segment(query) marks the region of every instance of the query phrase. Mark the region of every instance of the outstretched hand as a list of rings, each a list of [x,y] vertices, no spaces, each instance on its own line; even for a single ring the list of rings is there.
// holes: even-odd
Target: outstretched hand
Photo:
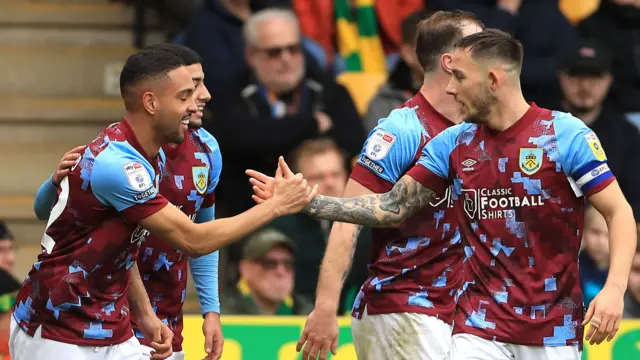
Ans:
[[[300,173],[294,174],[282,157],[280,157],[278,166],[275,177],[271,177],[254,170],[247,170],[246,173],[251,177],[250,182],[253,186],[254,194],[252,198],[259,204],[269,200],[277,202],[279,210],[283,215],[296,213],[300,211],[311,202],[317,193],[317,184],[312,188],[308,186],[306,179]]]

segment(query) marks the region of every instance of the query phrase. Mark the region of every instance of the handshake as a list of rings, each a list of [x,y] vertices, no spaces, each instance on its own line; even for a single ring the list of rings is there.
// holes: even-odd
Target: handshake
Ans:
[[[278,162],[278,166],[274,178],[254,170],[247,170],[245,173],[251,177],[249,181],[253,186],[254,195],[252,195],[253,200],[258,204],[267,203],[271,203],[277,216],[281,216],[293,214],[300,212],[313,200],[317,193],[318,184],[311,188],[301,173],[294,174],[281,156]]]

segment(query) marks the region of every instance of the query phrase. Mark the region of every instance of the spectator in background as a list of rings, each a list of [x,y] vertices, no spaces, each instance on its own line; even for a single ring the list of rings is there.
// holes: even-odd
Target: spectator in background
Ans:
[[[628,283],[628,288],[624,298],[624,303],[623,318],[631,318],[640,319],[640,243],[639,243],[632,265]]]
[[[227,92],[239,89],[231,89],[236,83],[237,77],[249,71],[249,67],[245,55],[245,42],[243,36],[243,26],[253,12],[287,3],[287,0],[203,0],[202,6],[194,14],[178,41],[196,51],[203,59],[203,69],[206,74],[205,85],[215,99]],[[320,60],[324,55],[320,47],[310,43],[305,43]],[[320,68],[311,57],[307,55],[308,66]]]
[[[578,30],[581,36],[588,38],[594,38],[607,45],[613,54],[613,73],[615,80],[612,91],[611,97],[620,107],[620,111],[624,113],[640,113],[640,64],[640,0],[602,0],[598,10],[578,25]]]
[[[609,264],[609,234],[607,224],[603,216],[596,210],[592,206],[588,206],[585,213],[582,247],[579,256],[579,263],[580,279],[584,297],[584,302],[587,307],[603,287],[607,279]]]
[[[20,287],[20,283],[11,275],[15,260],[15,252],[13,246],[13,236],[9,231],[4,221],[0,221],[0,360],[9,360],[9,352],[8,345],[10,330],[11,310],[15,302],[16,294]]]
[[[423,81],[424,71],[418,60],[415,49],[415,42],[417,27],[418,23],[431,13],[426,10],[422,10],[412,14],[403,21],[402,26],[402,43],[400,46],[400,59],[390,76],[386,84],[382,87],[371,101],[366,115],[363,121],[365,132],[370,132],[377,124],[380,119],[387,117],[392,110],[397,108],[419,91]]]
[[[359,4],[355,1],[349,0],[293,0],[293,6],[300,21],[302,33],[321,45],[326,53],[329,64],[333,64],[336,59],[339,50],[336,44],[340,44],[341,36],[348,36],[340,31],[361,28],[366,29],[366,33],[359,33],[360,37],[369,36],[368,47],[374,41],[381,46],[383,55],[393,54],[398,52],[402,43],[400,29],[400,25],[404,19],[414,12],[424,8],[424,0],[370,0],[371,6],[363,6],[356,8]],[[349,70],[349,59],[340,59],[342,64],[337,65],[335,71],[338,72],[345,69]],[[338,21],[347,21],[351,17],[356,27],[337,27]],[[348,45],[358,46],[360,39],[356,36]],[[368,54],[360,54],[360,57],[371,55],[372,48],[368,48]]]
[[[252,235],[244,246],[242,259],[239,265],[240,279],[235,289],[227,289],[221,294],[225,299],[221,300],[222,313],[232,315],[305,315],[310,313],[313,307],[308,300],[293,294],[295,273],[294,268],[296,245],[285,235],[275,229],[264,229]]]
[[[0,360],[9,360],[9,353],[8,344],[10,332],[11,310],[14,304],[16,294],[20,287],[20,283],[16,280],[15,280],[11,274],[3,269],[0,269]]]
[[[332,222],[311,217],[303,213],[284,217],[267,225],[283,232],[296,243],[298,250],[296,257],[296,276],[295,289],[296,293],[314,301],[319,274],[319,270],[330,231],[332,226]],[[331,139],[325,139],[306,140],[292,154],[289,162],[294,172],[302,173],[310,184],[318,184],[318,194],[339,197],[343,194],[348,177],[344,154]],[[361,231],[356,248],[351,272],[345,282],[341,296],[339,310],[349,313],[354,299],[360,287],[368,277],[367,266],[371,243],[371,233],[370,228],[365,228]]]
[[[241,89],[225,96],[213,97],[210,107],[213,120],[205,124],[205,128],[217,138],[226,163],[220,182],[217,200],[217,211],[223,216],[235,215],[253,206],[251,186],[245,173],[246,168],[266,173],[273,172],[279,155],[287,154],[305,140],[322,136],[331,137],[351,156],[358,153],[365,136],[357,110],[346,89],[305,65],[301,51],[301,40],[297,20],[293,11],[278,9],[266,9],[253,14],[247,22],[245,27],[246,55],[252,71],[238,81],[234,88]]]
[[[640,156],[640,132],[624,117],[615,104],[605,100],[610,89],[613,79],[611,72],[611,58],[606,48],[594,41],[588,40],[580,40],[560,54],[559,68],[559,80],[563,96],[562,103],[552,108],[563,109],[579,118],[597,134],[603,147],[607,151],[608,163],[616,177],[624,194],[634,210],[635,219],[640,219],[640,188],[638,184],[640,177],[640,167],[636,165]]]
[[[0,268],[8,272],[12,272],[15,261],[16,254],[14,248],[14,239],[5,222],[0,220]]]
[[[429,8],[436,10],[453,10],[458,9],[472,12],[489,28],[496,28],[512,34],[520,41],[525,49],[524,59],[521,77],[522,88],[526,101],[534,101],[540,106],[551,109],[558,91],[557,80],[557,67],[556,56],[561,50],[575,42],[576,38],[576,31],[569,21],[559,9],[558,0],[427,0]]]

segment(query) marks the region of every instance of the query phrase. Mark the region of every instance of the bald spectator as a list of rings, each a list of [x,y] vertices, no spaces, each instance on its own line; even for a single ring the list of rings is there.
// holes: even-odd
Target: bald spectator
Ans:
[[[352,157],[358,153],[365,136],[360,119],[354,104],[346,89],[340,85],[307,67],[302,55],[300,30],[294,13],[288,10],[276,9],[266,9],[251,15],[245,25],[246,58],[252,70],[232,88],[241,90],[231,91],[225,96],[214,97],[208,107],[212,112],[213,120],[204,125],[218,140],[226,163],[220,182],[217,201],[217,212],[223,216],[235,215],[254,205],[251,199],[252,190],[245,174],[245,169],[252,169],[266,173],[273,173],[278,156],[287,154],[305,140],[325,136],[331,138]]]

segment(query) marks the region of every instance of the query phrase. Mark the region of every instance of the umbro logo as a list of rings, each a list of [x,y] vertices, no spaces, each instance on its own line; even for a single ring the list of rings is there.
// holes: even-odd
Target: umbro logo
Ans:
[[[476,164],[477,162],[475,160],[471,159],[468,159],[460,163],[466,167],[470,167]]]
[[[462,169],[463,172],[470,171],[474,170],[473,164],[474,165],[478,162],[473,159],[466,159],[465,161],[461,162],[461,165],[465,166]]]

